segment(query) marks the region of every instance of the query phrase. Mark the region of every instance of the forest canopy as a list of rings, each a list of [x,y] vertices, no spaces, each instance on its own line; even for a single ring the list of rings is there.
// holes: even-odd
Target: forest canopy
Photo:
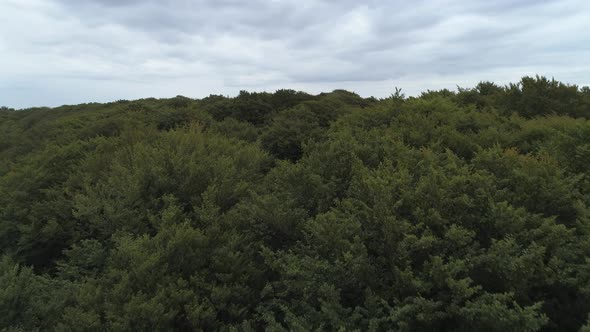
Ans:
[[[342,89],[316,95],[286,89],[264,94],[243,91],[235,97],[148,99],[17,110],[0,108],[0,331],[156,331],[165,330],[202,331],[590,331],[590,89],[535,76],[504,86],[484,81],[474,87],[425,92],[417,97],[405,97],[399,89],[387,99],[365,98]]]

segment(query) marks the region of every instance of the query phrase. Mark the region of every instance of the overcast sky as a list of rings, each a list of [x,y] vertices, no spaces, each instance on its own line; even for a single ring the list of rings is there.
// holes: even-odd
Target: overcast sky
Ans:
[[[485,79],[503,84],[518,80],[521,76],[538,74],[581,85],[590,85],[590,1],[586,0],[443,0],[396,1],[318,0],[0,0],[0,105],[18,108],[43,105],[52,106],[67,104],[182,95],[199,98],[212,94],[236,95],[239,90],[262,91],[290,88],[315,93],[342,88],[367,96],[386,97],[397,87],[411,96],[427,89],[470,87]]]

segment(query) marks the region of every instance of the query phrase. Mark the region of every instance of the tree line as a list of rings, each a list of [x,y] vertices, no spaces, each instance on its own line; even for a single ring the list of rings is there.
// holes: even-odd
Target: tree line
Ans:
[[[590,331],[590,89],[535,76],[504,86],[482,81],[475,87],[423,92],[419,97],[405,97],[399,89],[387,99],[365,98],[343,89],[317,95],[288,90],[265,93],[242,92],[235,97],[149,99],[18,110],[0,108],[0,331],[202,330],[243,331]]]

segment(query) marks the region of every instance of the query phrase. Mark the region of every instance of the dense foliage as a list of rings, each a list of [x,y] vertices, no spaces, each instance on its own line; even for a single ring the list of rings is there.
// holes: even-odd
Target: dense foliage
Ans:
[[[590,90],[539,77],[524,77],[520,83],[502,87],[485,81],[472,89],[430,91],[407,99],[398,91],[387,99],[366,98],[341,90],[314,96],[285,89],[274,93],[242,93],[234,98],[212,96],[199,100],[182,97],[18,110],[0,108],[0,331],[175,330],[274,331],[343,330],[372,331],[590,331]]]

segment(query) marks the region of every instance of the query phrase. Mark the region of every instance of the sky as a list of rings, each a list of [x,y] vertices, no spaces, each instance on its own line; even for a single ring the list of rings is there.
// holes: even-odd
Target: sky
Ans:
[[[158,97],[186,96],[198,99],[213,94],[233,96],[241,90],[270,92],[284,88],[316,93],[346,88],[363,96],[388,97],[397,86],[407,95],[416,95],[428,89],[471,87],[482,81],[492,81],[501,84],[518,81],[522,76],[542,75],[573,84],[590,85],[590,0],[413,0],[152,0],[0,0],[0,106],[19,108]]]

